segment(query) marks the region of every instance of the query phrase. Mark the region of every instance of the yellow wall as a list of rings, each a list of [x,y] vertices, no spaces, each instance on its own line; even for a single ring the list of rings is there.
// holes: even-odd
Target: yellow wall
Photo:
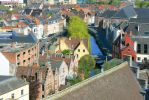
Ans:
[[[74,55],[78,55],[77,60],[81,60],[79,59],[85,55],[88,55],[89,53],[88,49],[87,49],[83,43],[81,42],[79,46],[78,46],[74,52]],[[80,51],[77,50],[81,49],[80,50]],[[82,51],[85,50],[85,52]]]

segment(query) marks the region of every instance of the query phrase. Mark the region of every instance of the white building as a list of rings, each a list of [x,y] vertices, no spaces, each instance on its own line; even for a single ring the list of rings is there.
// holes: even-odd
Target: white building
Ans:
[[[32,29],[32,30],[35,35],[37,39],[42,39],[44,32],[44,28],[43,24],[38,24],[40,25],[35,25]]]
[[[16,77],[6,76],[0,76],[0,100],[7,100],[11,99],[22,100],[29,100],[29,85],[26,81],[21,79],[17,79]]]
[[[10,73],[9,61],[8,60],[0,51],[0,75],[11,75],[13,73]]]
[[[47,35],[56,33],[60,33],[64,31],[64,29],[66,26],[66,19],[62,18],[60,14],[56,15],[56,16],[49,19],[47,27]]]

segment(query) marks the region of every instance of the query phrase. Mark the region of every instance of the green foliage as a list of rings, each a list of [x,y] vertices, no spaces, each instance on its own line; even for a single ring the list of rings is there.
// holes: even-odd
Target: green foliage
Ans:
[[[81,78],[78,76],[76,77],[72,78],[74,79],[70,79],[67,81],[71,84],[69,85],[73,85],[77,83],[81,82]]]
[[[52,13],[48,13],[47,16],[49,17],[54,15]]]
[[[87,26],[85,22],[79,17],[78,16],[74,16],[70,18],[68,25],[68,36],[75,38],[79,38],[80,39],[85,38],[89,38],[89,36]]]
[[[120,59],[115,58],[111,60],[107,62],[106,62],[103,64],[104,68],[105,71],[110,69],[122,63],[123,61]]]
[[[72,51],[67,49],[65,50],[64,50],[61,52],[65,55],[73,54],[72,53]]]
[[[0,9],[3,10],[9,10],[9,7],[3,6],[5,5],[0,5]]]
[[[136,0],[135,5],[137,6],[135,7],[142,8],[148,8],[149,6],[149,2],[148,1],[144,1]]]
[[[88,55],[86,55],[82,57],[79,62],[78,72],[81,74],[82,73],[84,73],[84,78],[86,78],[84,79],[89,78],[90,71],[94,69],[95,67],[95,60],[92,56]]]
[[[96,0],[86,0],[87,3],[92,3],[90,4],[96,3]]]
[[[112,0],[108,3],[112,5],[119,6],[120,4],[120,0]]]
[[[68,25],[68,35],[69,37],[83,39],[84,38],[88,39],[88,45],[89,49],[88,47],[89,51],[90,51],[90,36],[88,32],[88,28],[86,24],[81,18],[77,16],[74,16],[70,18]]]

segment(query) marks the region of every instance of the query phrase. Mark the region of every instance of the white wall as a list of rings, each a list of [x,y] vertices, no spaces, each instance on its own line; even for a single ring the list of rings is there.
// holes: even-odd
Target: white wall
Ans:
[[[23,0],[0,0],[0,1],[5,2],[14,2],[23,3]]]
[[[37,39],[41,39],[43,35],[43,27],[44,29],[43,25],[36,25],[38,26],[34,26],[32,29],[32,30],[35,35]]]
[[[68,74],[68,68],[67,64],[63,61],[60,67],[59,72],[59,87],[61,85],[65,85],[65,80]]]
[[[0,75],[10,75],[9,61],[7,59],[0,51]]]
[[[143,58],[147,58],[148,61],[149,59],[149,54],[137,54],[137,58],[136,62],[140,62],[140,63],[145,59]],[[138,57],[140,57],[140,60],[138,60]]]
[[[21,100],[29,100],[29,85],[25,85],[25,86],[19,88],[15,90],[9,92],[2,95],[0,95],[0,99],[3,98],[3,100],[5,100],[12,97],[11,96],[14,92],[14,99]],[[25,91],[24,92],[23,96],[22,94],[21,96],[21,90]]]

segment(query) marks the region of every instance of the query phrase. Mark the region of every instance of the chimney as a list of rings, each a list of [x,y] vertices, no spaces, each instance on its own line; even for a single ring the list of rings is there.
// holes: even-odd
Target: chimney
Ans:
[[[70,40],[71,40],[71,37],[67,38]]]
[[[130,34],[131,37],[133,35],[131,30],[129,34]]]
[[[140,69],[141,68],[137,67],[137,79],[139,79]]]
[[[139,32],[140,29],[139,24],[137,28],[138,32]]]
[[[14,42],[12,42],[11,45],[12,48],[16,48],[16,43]]]

